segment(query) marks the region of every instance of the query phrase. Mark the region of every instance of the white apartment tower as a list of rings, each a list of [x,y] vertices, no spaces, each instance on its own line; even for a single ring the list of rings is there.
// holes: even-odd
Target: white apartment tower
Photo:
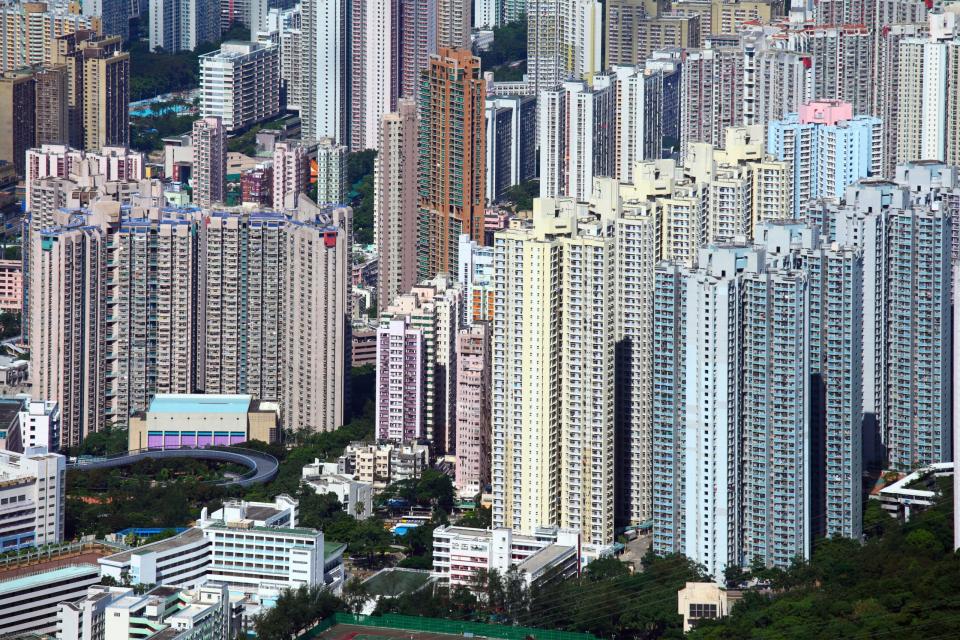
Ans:
[[[346,160],[348,151],[347,145],[339,144],[333,138],[321,138],[316,146],[317,166],[317,204],[340,204],[346,202],[347,188]]]
[[[200,56],[201,116],[206,117],[219,117],[226,132],[233,132],[274,116],[280,111],[280,50],[277,45],[254,42],[225,42],[219,50]]]
[[[593,78],[592,85],[579,81],[564,82],[559,89],[541,91],[539,99],[540,181],[541,187],[540,194],[544,197],[570,196],[580,201],[589,201],[594,176],[613,176],[615,161],[615,130],[616,106],[615,81],[612,75],[598,75]]]
[[[304,102],[301,109],[303,138],[316,140],[327,136],[342,144],[348,142],[349,112],[347,101],[348,73],[348,57],[347,6],[344,0],[323,1],[319,0],[305,0],[302,4],[302,33],[303,43],[302,62],[304,66]]]

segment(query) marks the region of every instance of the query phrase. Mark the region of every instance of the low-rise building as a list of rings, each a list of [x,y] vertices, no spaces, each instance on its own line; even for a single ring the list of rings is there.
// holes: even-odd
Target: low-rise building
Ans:
[[[59,404],[51,401],[32,401],[28,395],[22,394],[13,399],[0,399],[0,449],[15,453],[22,453],[27,449],[44,448],[48,451],[55,452],[59,445],[60,419]]]
[[[579,574],[582,564],[579,532],[553,528],[544,528],[532,536],[516,534],[510,528],[481,529],[455,526],[441,526],[433,530],[433,576],[445,582],[452,588],[459,586],[475,588],[477,572],[496,570],[502,573],[515,566],[524,575],[528,585],[541,584]]]
[[[937,483],[937,477],[952,476],[954,472],[954,462],[938,463],[916,470],[881,488],[870,497],[880,501],[882,509],[891,515],[905,522],[910,520],[911,514],[925,509],[934,505],[938,496]]]
[[[49,453],[44,448],[28,449],[24,454],[0,450],[0,553],[33,546],[63,542],[64,511],[65,475],[66,464],[64,456]]]
[[[684,588],[678,591],[678,614],[683,616],[685,633],[690,631],[699,620],[721,618],[727,616],[734,603],[741,598],[741,592],[736,590],[727,590],[715,583],[695,583],[687,582]]]
[[[143,594],[137,594],[133,588],[94,586],[89,588],[86,597],[74,602],[60,604],[58,640],[81,640],[143,638],[170,640],[227,640],[237,636],[241,629],[242,605],[239,598],[231,597],[224,585],[209,585],[190,590],[165,586],[158,586]]]
[[[100,581],[99,569],[93,564],[78,564],[14,577],[5,581],[0,575],[0,629],[5,637],[23,637],[32,634],[56,634],[59,605],[64,602],[71,602],[85,597],[88,588]]]
[[[128,584],[161,584],[181,588],[188,588],[215,583],[227,585],[231,595],[260,607],[271,607],[283,589],[321,585],[339,594],[344,580],[343,555],[346,545],[324,540],[323,533],[314,529],[297,527],[297,502],[288,496],[280,495],[271,503],[229,501],[211,515],[205,507],[196,526],[174,537],[132,550],[119,553],[99,560],[103,574]]]
[[[277,441],[280,437],[279,406],[275,403],[254,400],[252,396],[245,394],[157,394],[153,399],[147,412],[129,418],[128,446],[130,451],[145,449],[196,448],[235,445],[251,440],[257,440],[269,443]]]
[[[161,584],[189,588],[202,584],[206,581],[207,574],[210,563],[210,544],[200,528],[191,528],[173,537],[99,559],[101,573],[112,578],[122,584]]]
[[[302,470],[302,481],[313,489],[318,495],[334,493],[342,505],[345,512],[357,519],[366,519],[372,514],[373,506],[373,487],[371,483],[358,481],[351,475],[337,473],[338,464],[334,463],[321,463],[318,458],[312,463],[304,466]]]
[[[358,481],[372,484],[375,490],[383,489],[389,484],[403,480],[419,478],[430,462],[429,449],[428,445],[382,443],[378,444],[355,442],[347,446],[338,460],[338,473],[351,475]]]

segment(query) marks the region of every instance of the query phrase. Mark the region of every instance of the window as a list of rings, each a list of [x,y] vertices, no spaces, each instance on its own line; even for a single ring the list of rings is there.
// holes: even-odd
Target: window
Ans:
[[[707,604],[691,603],[689,606],[689,618],[717,618],[717,604]]]

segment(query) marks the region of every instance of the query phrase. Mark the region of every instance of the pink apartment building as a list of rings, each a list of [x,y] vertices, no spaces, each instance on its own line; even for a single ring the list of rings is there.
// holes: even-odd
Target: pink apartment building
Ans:
[[[0,260],[0,312],[12,312],[19,313],[22,307],[23,297],[22,264],[20,260]]]
[[[490,337],[487,323],[476,323],[458,333],[456,345],[457,362],[456,403],[455,432],[449,441],[455,442],[456,467],[455,474],[455,486],[462,497],[475,496],[490,482],[490,453],[491,443],[490,400],[491,381],[488,361]]]

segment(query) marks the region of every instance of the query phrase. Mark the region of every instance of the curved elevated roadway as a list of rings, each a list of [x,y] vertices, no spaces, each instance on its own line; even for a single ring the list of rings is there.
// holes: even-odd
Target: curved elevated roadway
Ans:
[[[219,486],[238,486],[245,487],[270,481],[278,475],[279,464],[276,458],[264,452],[235,447],[229,448],[144,450],[135,451],[111,457],[71,460],[68,464],[69,469],[78,470],[99,469],[126,466],[148,459],[166,459],[191,458],[234,463],[246,466],[251,471],[239,478],[215,482]]]

